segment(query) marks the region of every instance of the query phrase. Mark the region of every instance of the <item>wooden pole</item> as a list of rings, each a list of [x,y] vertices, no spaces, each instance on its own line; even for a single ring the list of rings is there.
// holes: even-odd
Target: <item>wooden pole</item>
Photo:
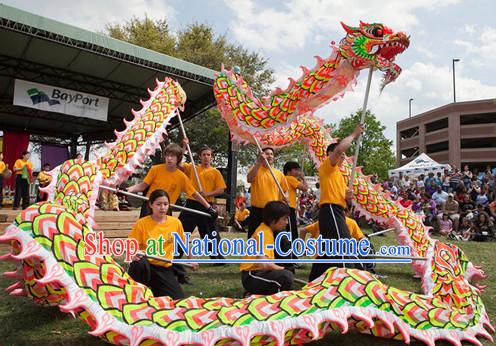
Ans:
[[[373,233],[368,235],[367,237],[377,236],[381,234],[386,233],[397,229],[393,227],[394,228],[391,228],[384,230]]]
[[[157,256],[152,255],[148,255],[145,253],[140,251],[136,253],[141,256],[156,260],[168,263],[172,263],[174,262],[168,259]],[[193,265],[186,263],[182,263],[180,264],[186,267],[191,268],[193,267]]]
[[[186,144],[186,145],[191,162],[196,181],[201,192],[203,191],[203,188],[200,181],[199,175],[196,168],[195,162],[193,156],[193,154],[189,145],[189,143]],[[177,111],[177,115],[182,133],[184,138],[187,138],[185,130],[180,113],[181,112]]]
[[[364,124],[365,120],[369,95],[373,71],[373,66],[369,67],[369,71],[366,89],[364,101],[362,109],[360,124]],[[362,138],[362,134],[361,133],[357,140],[352,169],[351,174],[349,181],[349,185],[348,190],[353,191],[352,189],[355,176],[355,172],[357,164],[360,147]]]
[[[114,188],[102,185],[99,187],[113,192],[118,193],[132,197],[138,198],[147,201],[150,199],[147,197],[132,193]],[[211,215],[207,213],[200,211],[172,204],[169,205],[173,208],[174,208],[187,211],[201,215],[211,217]],[[218,219],[223,219],[223,218],[219,216]]]

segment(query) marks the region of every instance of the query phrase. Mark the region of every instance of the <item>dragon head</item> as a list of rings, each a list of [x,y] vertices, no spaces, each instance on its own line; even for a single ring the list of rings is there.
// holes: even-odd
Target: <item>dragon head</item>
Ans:
[[[347,34],[345,38],[339,44],[338,50],[342,57],[349,61],[354,68],[359,69],[363,69],[372,66],[384,73],[381,90],[388,84],[396,80],[401,72],[401,68],[394,63],[396,56],[404,51],[409,45],[409,37],[403,32],[394,33],[392,30],[380,23],[374,23],[370,24],[361,22],[359,27],[351,27],[341,23]]]

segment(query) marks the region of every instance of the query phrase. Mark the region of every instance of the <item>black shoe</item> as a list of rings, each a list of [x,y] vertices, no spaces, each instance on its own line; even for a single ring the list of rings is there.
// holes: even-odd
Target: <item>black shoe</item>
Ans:
[[[184,284],[193,285],[191,278],[188,276],[180,276],[178,277],[178,281],[180,284]]]
[[[243,298],[246,298],[254,294],[250,293],[252,292],[245,291],[243,294]]]

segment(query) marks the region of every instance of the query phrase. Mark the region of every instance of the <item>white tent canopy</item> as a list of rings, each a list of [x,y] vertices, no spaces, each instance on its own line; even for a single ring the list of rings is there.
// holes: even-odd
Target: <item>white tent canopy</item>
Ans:
[[[387,171],[389,176],[399,176],[401,172],[402,176],[417,176],[421,174],[427,174],[433,172],[433,173],[442,172],[446,169],[450,169],[452,167],[448,164],[440,164],[434,160],[424,153],[422,153],[416,158],[410,162],[403,166],[392,170]]]

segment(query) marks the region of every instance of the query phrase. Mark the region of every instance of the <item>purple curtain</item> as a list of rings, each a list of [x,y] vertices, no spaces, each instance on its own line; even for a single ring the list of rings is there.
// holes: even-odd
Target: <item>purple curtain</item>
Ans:
[[[67,146],[62,146],[50,144],[42,144],[41,149],[41,169],[44,164],[48,163],[52,169],[59,165],[65,161],[69,159],[69,151]]]

